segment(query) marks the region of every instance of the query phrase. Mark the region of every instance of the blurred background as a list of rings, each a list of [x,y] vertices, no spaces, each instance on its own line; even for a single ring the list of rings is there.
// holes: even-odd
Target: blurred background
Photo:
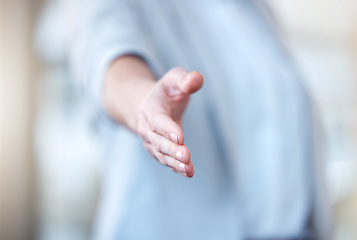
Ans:
[[[67,34],[68,18],[60,0],[0,0],[0,239],[79,240],[88,239],[99,193],[103,154],[100,138],[96,133],[96,123],[89,120],[90,113],[69,75],[65,52],[67,48],[68,38]],[[332,239],[337,240],[357,239],[357,187],[356,183],[357,163],[357,0],[266,0],[273,12],[290,51],[302,75],[316,105],[316,110],[319,116],[322,135],[320,141],[323,160],[323,171],[330,205],[333,210],[334,222],[331,231]]]

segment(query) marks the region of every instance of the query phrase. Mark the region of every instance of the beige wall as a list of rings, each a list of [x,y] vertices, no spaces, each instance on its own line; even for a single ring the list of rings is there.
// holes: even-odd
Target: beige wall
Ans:
[[[32,232],[34,221],[34,198],[33,200],[34,188],[33,174],[34,165],[32,145],[32,131],[34,108],[34,76],[36,67],[32,52],[32,44],[31,42],[32,28],[34,21],[36,1],[32,0],[0,0],[0,239],[4,240],[31,239]]]

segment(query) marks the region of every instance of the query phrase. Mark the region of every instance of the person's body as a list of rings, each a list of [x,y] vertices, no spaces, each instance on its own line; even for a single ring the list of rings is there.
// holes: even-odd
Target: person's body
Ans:
[[[312,132],[310,105],[304,89],[276,36],[272,33],[251,2],[244,0],[152,0],[148,1],[132,0],[106,0],[90,2],[87,11],[76,13],[81,14],[73,46],[74,59],[73,66],[86,89],[109,129],[107,139],[108,152],[101,199],[94,234],[94,239],[311,239],[314,233],[311,223],[311,216],[314,198]],[[182,174],[174,174],[169,167]],[[113,121],[108,120],[107,113]]]

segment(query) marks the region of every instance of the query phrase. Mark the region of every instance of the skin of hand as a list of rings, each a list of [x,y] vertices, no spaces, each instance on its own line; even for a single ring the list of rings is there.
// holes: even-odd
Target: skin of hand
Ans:
[[[175,68],[167,72],[160,80],[156,81],[149,68],[145,62],[140,58],[132,55],[128,55],[119,58],[114,61],[109,68],[105,82],[103,98],[105,106],[108,112],[115,120],[124,125],[140,136],[147,151],[162,164],[169,167],[174,171],[190,178],[194,176],[194,169],[192,164],[190,151],[184,143],[184,134],[182,130],[182,118],[189,101],[190,95],[198,91],[203,86],[203,75],[196,71],[190,73],[186,70],[182,68]]]

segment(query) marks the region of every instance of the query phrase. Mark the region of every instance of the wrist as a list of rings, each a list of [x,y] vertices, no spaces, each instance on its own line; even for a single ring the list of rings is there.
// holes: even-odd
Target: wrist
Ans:
[[[137,124],[140,106],[146,97],[153,88],[156,82],[154,77],[145,62],[141,59],[135,56],[121,56],[113,62],[109,68],[105,80],[103,95],[104,106],[111,117],[118,122],[135,132],[137,131]]]

